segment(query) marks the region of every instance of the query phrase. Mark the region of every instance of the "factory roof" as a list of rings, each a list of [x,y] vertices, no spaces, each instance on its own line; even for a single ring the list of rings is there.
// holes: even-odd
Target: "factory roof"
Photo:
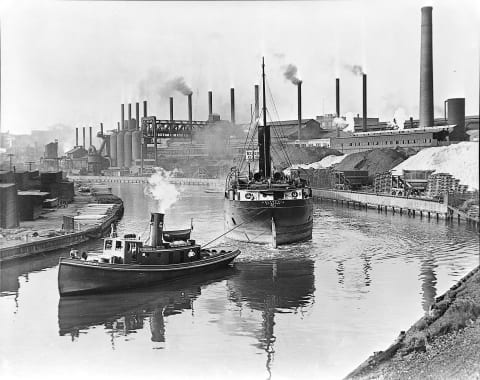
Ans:
[[[445,130],[451,131],[456,125],[445,125],[443,126],[425,127],[419,128],[415,128],[396,130],[386,130],[366,132],[360,132],[354,133],[354,137],[372,136],[377,135],[386,135],[403,134],[422,133],[429,132],[433,133],[438,132]]]

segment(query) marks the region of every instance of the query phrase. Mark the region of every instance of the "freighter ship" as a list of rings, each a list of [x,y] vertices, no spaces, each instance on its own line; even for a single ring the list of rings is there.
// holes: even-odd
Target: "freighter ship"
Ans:
[[[247,174],[242,172],[240,168],[233,168],[226,180],[225,199],[225,223],[226,237],[235,240],[265,244],[272,244],[273,248],[279,245],[312,239],[313,209],[312,191],[305,181],[298,178],[287,177],[281,172],[272,173],[270,128],[266,120],[265,83],[265,64],[262,60],[262,67],[263,123],[257,127],[259,162],[258,167],[258,172],[252,175],[249,166]]]

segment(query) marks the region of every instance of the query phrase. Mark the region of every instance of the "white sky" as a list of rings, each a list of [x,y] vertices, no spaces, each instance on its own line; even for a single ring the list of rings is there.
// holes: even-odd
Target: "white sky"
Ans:
[[[283,67],[289,63],[295,64],[303,81],[303,117],[335,112],[335,77],[341,77],[341,112],[362,113],[361,78],[346,70],[345,65],[361,65],[368,76],[368,115],[390,121],[398,108],[404,108],[406,116],[418,117],[420,28],[420,9],[422,5],[433,5],[433,29],[435,116],[443,115],[443,101],[450,97],[466,97],[466,114],[479,114],[479,49],[480,1],[474,0],[328,1],[292,2],[156,2],[22,1],[0,0],[0,13],[2,33],[2,130],[22,134],[33,129],[45,129],[56,123],[78,126],[98,126],[102,121],[107,129],[113,129],[120,117],[120,102],[149,100],[149,114],[169,118],[168,96],[175,97],[175,118],[187,118],[186,97],[177,92],[160,96],[159,91],[168,79],[182,75],[194,92],[194,119],[205,120],[207,116],[207,91],[213,90],[214,108],[225,120],[230,118],[229,97],[231,85],[235,87],[237,121],[248,121],[253,97],[253,85],[260,82],[261,56],[265,56],[268,81],[281,119],[296,119],[296,87],[282,77]],[[140,93],[139,84],[148,81],[147,93]]]

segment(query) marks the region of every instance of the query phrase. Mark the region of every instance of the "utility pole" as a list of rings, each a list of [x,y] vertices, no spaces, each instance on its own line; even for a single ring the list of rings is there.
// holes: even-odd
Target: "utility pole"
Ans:
[[[12,171],[12,157],[15,155],[11,153],[7,154],[7,155],[9,158],[9,165],[10,169],[8,170]]]
[[[28,161],[25,163],[29,165],[29,172],[31,172],[32,163],[33,164],[36,162],[32,161]]]

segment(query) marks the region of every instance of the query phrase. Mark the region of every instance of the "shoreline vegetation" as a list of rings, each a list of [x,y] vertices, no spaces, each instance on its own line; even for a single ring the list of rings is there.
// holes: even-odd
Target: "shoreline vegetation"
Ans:
[[[478,266],[443,294],[437,298],[428,313],[417,321],[408,331],[401,331],[394,343],[384,351],[376,352],[345,378],[350,380],[365,379],[480,379],[480,266]]]

